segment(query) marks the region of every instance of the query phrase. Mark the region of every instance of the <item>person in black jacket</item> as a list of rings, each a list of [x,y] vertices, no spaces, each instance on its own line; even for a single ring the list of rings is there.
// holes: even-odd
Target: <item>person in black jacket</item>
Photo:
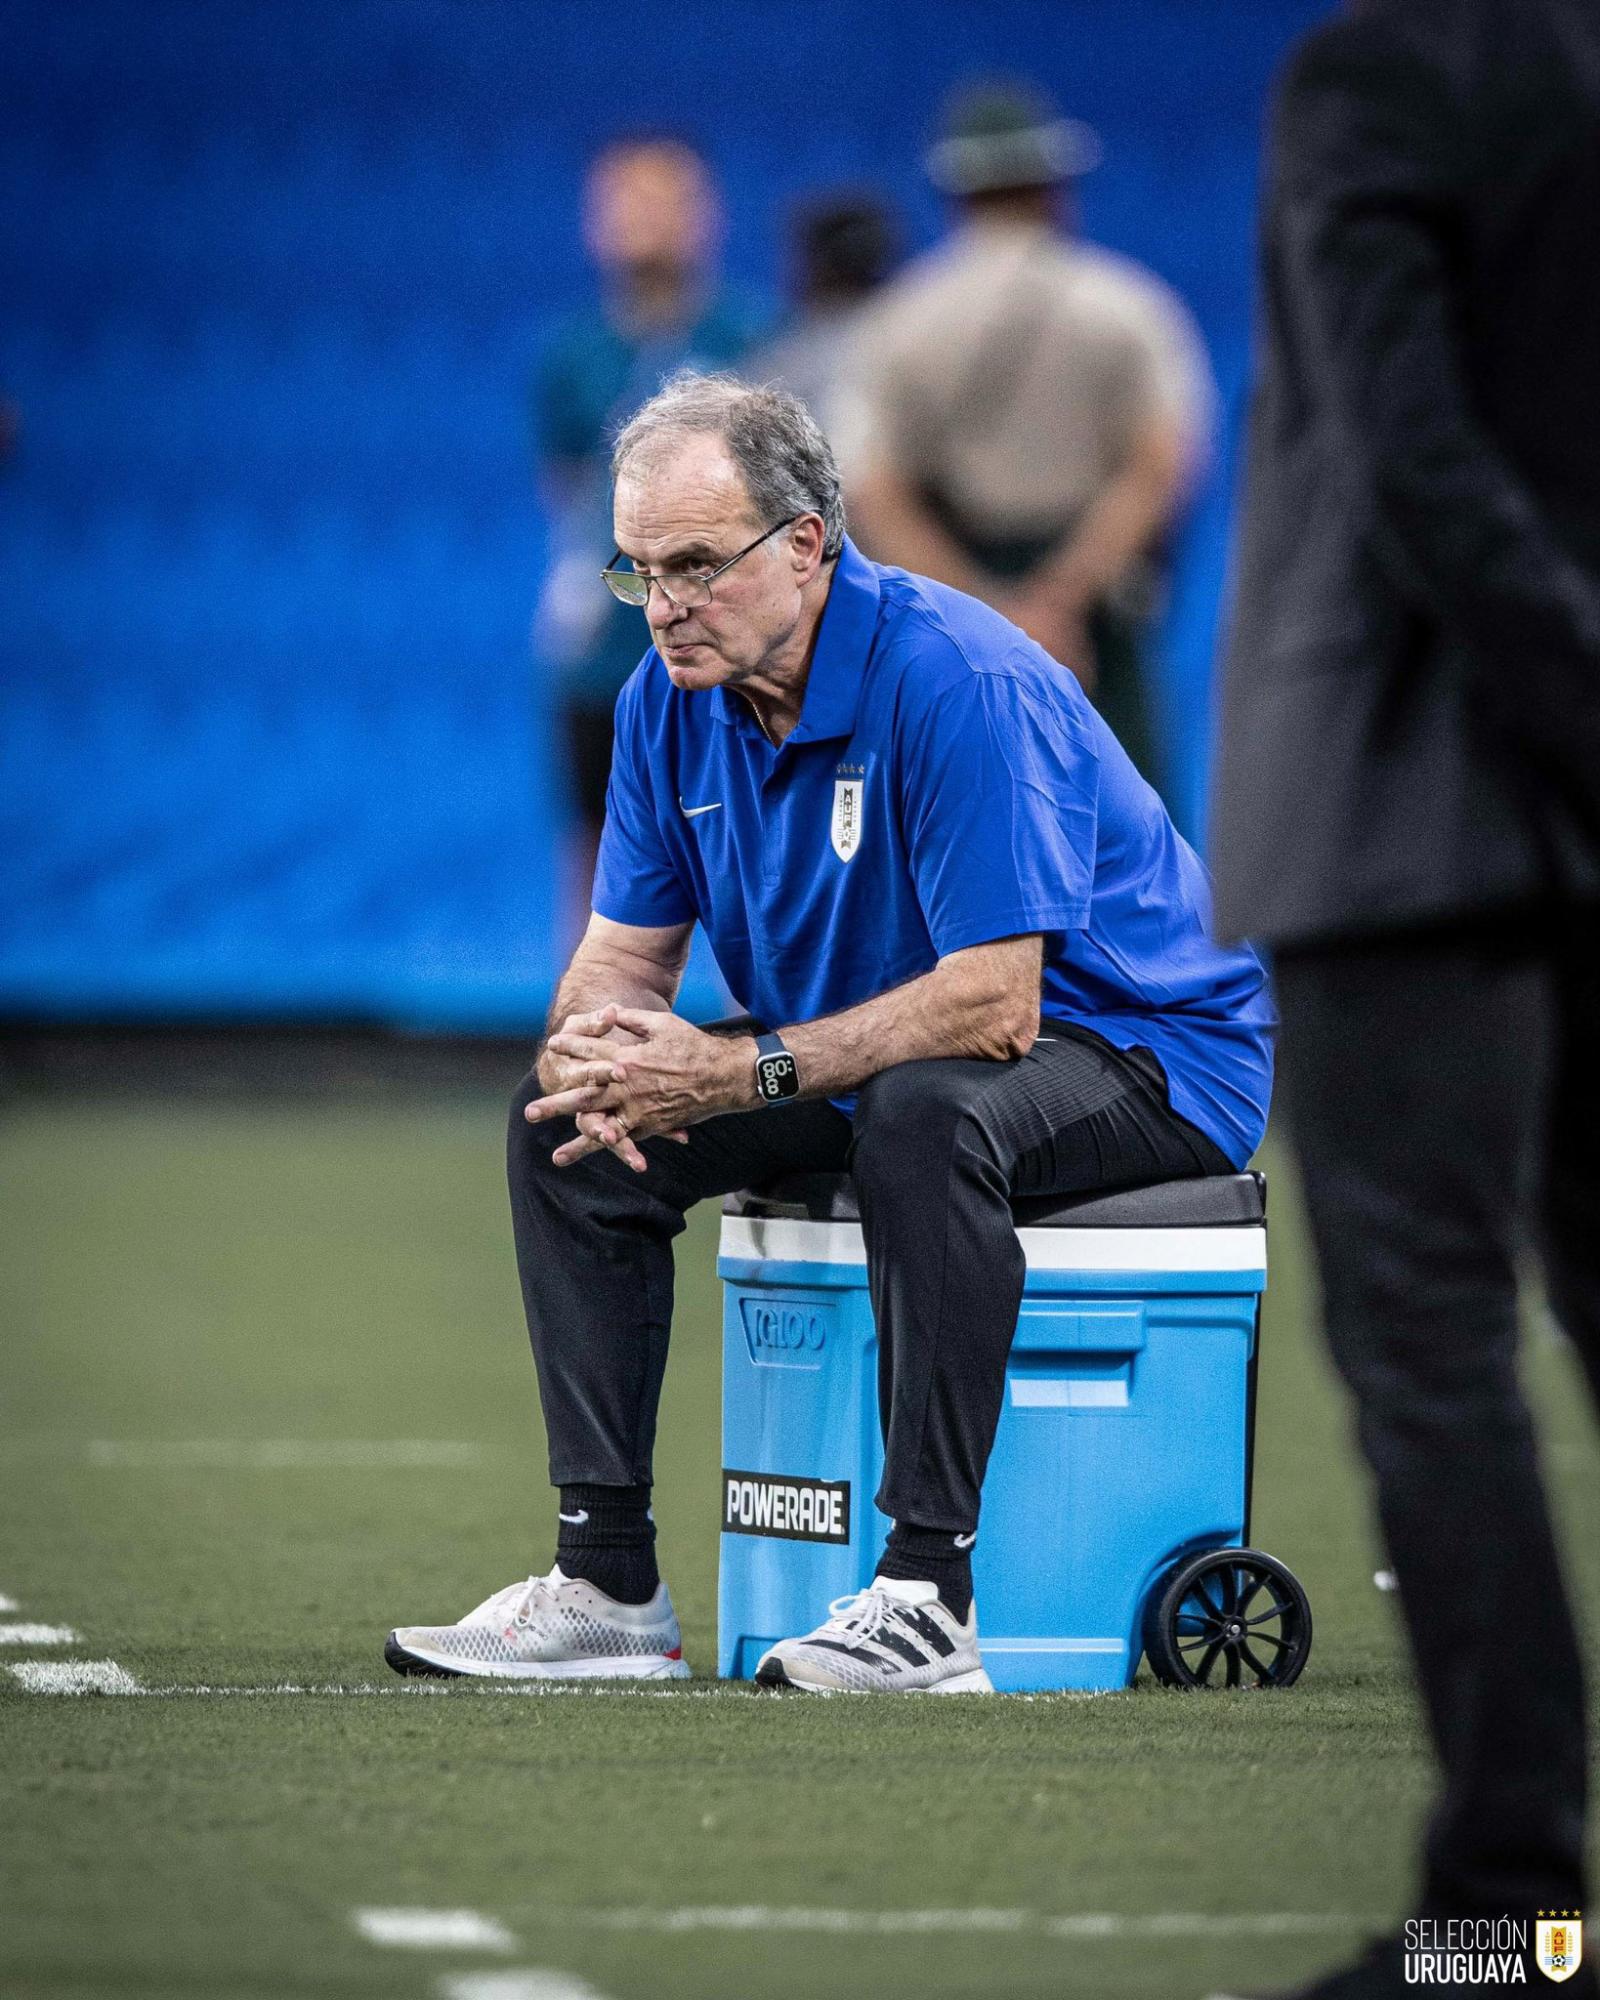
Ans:
[[[1600,1382],[1600,152],[1600,13],[1590,0],[1366,0],[1311,33],[1291,59],[1275,106],[1264,226],[1263,329],[1213,821],[1220,929],[1272,945],[1282,1019],[1284,1090],[1321,1267],[1328,1341],[1353,1396],[1444,1786],[1427,1834],[1419,1916],[1516,1918],[1582,1909],[1586,1726],[1579,1652],[1516,1366],[1518,1256],[1538,1249],[1549,1301],[1594,1389]],[[1404,1935],[1307,1993],[1352,2000],[1403,1990]],[[1598,1993],[1590,1960],[1568,1990]]]

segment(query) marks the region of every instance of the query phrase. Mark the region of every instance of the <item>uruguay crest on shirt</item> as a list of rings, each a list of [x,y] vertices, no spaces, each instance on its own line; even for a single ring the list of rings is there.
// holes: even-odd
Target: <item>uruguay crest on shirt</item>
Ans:
[[[1536,1925],[1535,1960],[1540,1970],[1552,1981],[1563,1982],[1575,1974],[1582,1962],[1582,1923],[1574,1914],[1538,1919]]]
[[[863,776],[836,780],[831,825],[831,840],[834,850],[842,862],[849,862],[860,846],[862,804],[865,782]]]

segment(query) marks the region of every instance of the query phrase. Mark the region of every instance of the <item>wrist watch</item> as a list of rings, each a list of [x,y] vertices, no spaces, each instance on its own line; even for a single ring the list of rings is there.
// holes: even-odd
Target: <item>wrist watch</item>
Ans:
[[[756,1037],[755,1086],[762,1103],[773,1103],[799,1097],[800,1083],[796,1060],[776,1032],[766,1032]]]

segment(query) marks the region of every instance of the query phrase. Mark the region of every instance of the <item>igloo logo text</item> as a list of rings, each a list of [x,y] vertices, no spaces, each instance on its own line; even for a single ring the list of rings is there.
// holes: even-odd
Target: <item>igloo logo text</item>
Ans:
[[[835,1311],[831,1305],[810,1299],[765,1296],[740,1298],[741,1319],[751,1359],[757,1365],[817,1368],[829,1337]]]

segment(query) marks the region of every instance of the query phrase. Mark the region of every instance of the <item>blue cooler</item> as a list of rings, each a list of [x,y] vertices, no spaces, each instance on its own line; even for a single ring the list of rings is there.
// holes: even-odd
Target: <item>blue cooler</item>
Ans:
[[[1028,1269],[974,1557],[982,1657],[997,1690],[1108,1689],[1130,1684],[1146,1647],[1159,1677],[1185,1685],[1292,1681],[1310,1647],[1309,1607],[1291,1573],[1247,1542],[1258,1320],[1266,1273],[1264,1182],[1251,1174],[1167,1183],[1116,1194],[1035,1200],[1014,1205]],[[876,1395],[876,1336],[867,1290],[864,1245],[848,1176],[801,1176],[725,1200],[718,1270],[724,1282],[723,1502],[719,1591],[719,1673],[747,1679],[770,1643],[814,1628],[830,1603],[869,1581],[889,1525],[872,1504],[883,1464]]]

